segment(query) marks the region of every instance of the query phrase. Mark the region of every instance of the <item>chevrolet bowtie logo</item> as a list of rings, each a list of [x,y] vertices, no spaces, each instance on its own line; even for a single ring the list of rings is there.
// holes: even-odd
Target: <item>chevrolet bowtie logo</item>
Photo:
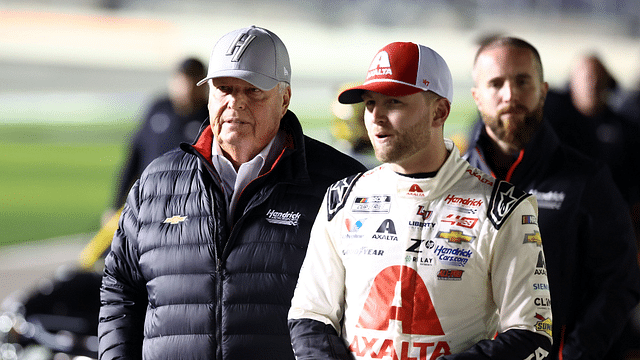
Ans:
[[[447,232],[439,231],[436,236],[436,237],[441,238],[448,240],[448,242],[458,243],[469,242],[473,241],[476,238],[473,236],[466,235],[461,232],[462,231],[455,230],[451,230],[453,231]]]
[[[175,215],[171,217],[165,219],[163,223],[176,224],[183,222],[187,219],[187,216],[183,216]]]

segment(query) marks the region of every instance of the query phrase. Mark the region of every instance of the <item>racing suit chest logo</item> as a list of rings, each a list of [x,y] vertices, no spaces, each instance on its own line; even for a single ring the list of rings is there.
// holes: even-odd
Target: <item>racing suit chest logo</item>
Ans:
[[[379,330],[387,330],[389,326],[389,320],[396,320],[402,322],[403,333],[407,334],[428,335],[445,335],[436,313],[426,286],[416,271],[408,266],[395,265],[385,268],[376,276],[359,319],[357,327]],[[398,293],[400,297],[399,302],[395,298]],[[414,311],[414,308],[420,308],[422,311]],[[402,306],[395,306],[394,303],[400,303]]]

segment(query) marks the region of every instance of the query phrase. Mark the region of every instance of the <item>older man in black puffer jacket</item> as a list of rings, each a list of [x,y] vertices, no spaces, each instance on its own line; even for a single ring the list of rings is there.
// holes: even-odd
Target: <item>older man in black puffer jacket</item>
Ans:
[[[209,113],[210,122],[193,145],[185,144],[153,161],[130,192],[106,262],[102,287],[99,332],[99,359],[294,359],[286,319],[301,264],[305,256],[309,234],[327,187],[336,181],[365,169],[360,163],[330,147],[303,135],[299,121],[288,108],[291,92],[289,58],[283,43],[270,31],[254,26],[234,31],[222,37],[214,47],[207,77],[200,82],[210,85]]]

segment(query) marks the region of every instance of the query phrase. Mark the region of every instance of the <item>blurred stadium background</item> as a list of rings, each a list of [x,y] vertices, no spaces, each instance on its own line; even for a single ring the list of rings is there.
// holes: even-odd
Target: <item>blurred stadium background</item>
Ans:
[[[125,154],[126,140],[153,96],[164,91],[169,71],[183,56],[194,55],[206,61],[215,40],[228,31],[253,24],[267,28],[278,34],[289,48],[293,73],[293,95],[291,108],[302,119],[304,127],[312,136],[331,142],[329,131],[331,117],[330,105],[340,84],[350,81],[362,81],[372,55],[390,41],[414,41],[432,47],[444,57],[451,67],[455,84],[453,112],[445,128],[447,135],[464,134],[476,115],[470,93],[472,60],[478,39],[486,35],[498,33],[517,35],[533,43],[541,52],[546,79],[554,87],[564,87],[573,58],[584,52],[597,52],[624,89],[637,89],[640,72],[640,0],[395,0],[317,0],[225,1],[201,0],[0,0],[0,300],[15,287],[23,287],[38,276],[24,274],[35,269],[46,272],[61,262],[74,261],[80,248],[100,226],[100,216],[111,201],[115,178]],[[28,247],[16,246],[29,241]]]

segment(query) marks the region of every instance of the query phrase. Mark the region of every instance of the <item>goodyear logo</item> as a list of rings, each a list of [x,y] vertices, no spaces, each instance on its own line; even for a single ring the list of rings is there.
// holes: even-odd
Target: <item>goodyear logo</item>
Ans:
[[[538,231],[534,231],[534,233],[530,234],[525,234],[523,244],[532,243],[536,244],[538,247],[542,246],[542,241],[540,233]]]
[[[439,231],[436,236],[439,238],[442,238],[448,240],[448,242],[452,243],[456,243],[469,242],[473,241],[475,238],[474,236],[465,235],[462,231],[457,230],[453,230],[448,232]]]

